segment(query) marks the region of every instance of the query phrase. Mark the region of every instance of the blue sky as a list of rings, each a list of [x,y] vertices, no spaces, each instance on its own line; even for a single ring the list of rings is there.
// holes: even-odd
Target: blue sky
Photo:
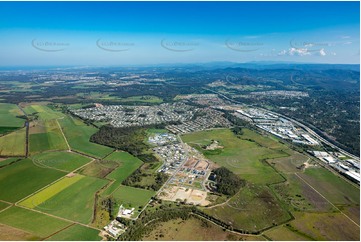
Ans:
[[[359,33],[360,23],[359,2],[0,2],[0,66],[29,65],[127,65],[169,63],[187,63],[221,61],[245,62],[252,61],[282,61],[324,63],[359,63],[360,53]]]

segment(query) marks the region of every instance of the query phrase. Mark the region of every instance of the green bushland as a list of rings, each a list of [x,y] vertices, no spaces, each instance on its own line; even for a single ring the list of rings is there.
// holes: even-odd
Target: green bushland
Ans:
[[[241,179],[236,175],[226,168],[225,167],[221,167],[212,171],[212,172],[216,177],[215,176],[215,181],[217,184],[217,192],[219,192],[226,195],[232,196],[236,194],[239,190],[241,187],[245,185],[245,181]]]
[[[91,136],[91,141],[100,144],[115,148],[116,149],[125,151],[137,157],[144,162],[156,162],[158,161],[156,157],[148,151],[150,147],[145,141],[148,136],[147,129],[152,128],[162,128],[165,126],[160,124],[161,125],[154,125],[143,127],[131,127],[117,128],[109,126],[102,126],[97,133]]]

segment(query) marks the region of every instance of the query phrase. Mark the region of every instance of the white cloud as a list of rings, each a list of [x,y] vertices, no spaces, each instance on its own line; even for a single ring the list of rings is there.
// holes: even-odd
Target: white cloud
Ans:
[[[341,39],[348,39],[352,37],[350,36],[344,35],[346,36],[341,36]]]
[[[296,48],[292,47],[287,50],[283,50],[278,53],[279,56],[289,55],[290,56],[304,56],[315,55],[326,56],[327,54],[325,50],[323,48],[318,51],[312,50],[307,49],[309,48]]]
[[[311,55],[311,54],[308,50],[307,48],[290,48],[288,52],[288,54],[292,56],[294,55],[303,56],[307,55]]]
[[[342,43],[344,44],[342,45],[348,45],[353,43],[351,41],[347,41]]]

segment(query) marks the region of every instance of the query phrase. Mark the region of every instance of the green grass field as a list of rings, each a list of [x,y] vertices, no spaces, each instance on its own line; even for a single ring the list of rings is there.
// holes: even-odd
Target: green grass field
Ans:
[[[47,120],[58,119],[65,116],[60,112],[55,111],[48,107],[44,105],[31,105],[26,107],[25,106],[24,111],[28,114],[38,113],[37,114],[40,120]]]
[[[87,224],[91,222],[92,218],[95,199],[95,193],[104,186],[108,183],[108,181],[92,177],[84,177],[65,189],[56,194],[34,209],[45,212],[61,217],[75,221]]]
[[[0,137],[0,155],[5,156],[25,156],[26,134],[26,129],[22,128],[4,136]]]
[[[132,96],[127,98],[123,98],[122,97],[121,102],[134,102],[151,103],[162,103],[163,101],[164,100],[160,98],[155,96],[149,96],[145,95],[147,96]]]
[[[0,213],[0,223],[2,223],[25,231],[40,237],[44,238],[70,225],[70,223],[62,220],[58,219],[42,214],[25,209],[17,207],[12,207]]]
[[[77,151],[85,153],[95,157],[101,158],[112,152],[113,149],[108,147],[93,143],[89,141],[91,135],[98,131],[97,129],[91,126],[86,125],[80,121],[73,121],[75,120],[67,115],[64,119],[60,119],[59,122],[61,126],[71,148]]]
[[[136,212],[138,208],[140,207],[138,206],[144,206],[148,203],[151,198],[151,197],[155,195],[155,192],[153,191],[126,186],[120,186],[112,195],[113,199],[114,198],[118,204],[128,208],[133,207],[134,207]]]
[[[248,184],[245,188],[241,188],[240,192],[231,198],[229,202],[223,205],[212,208],[207,208],[203,209],[204,212],[229,224],[238,229],[249,231],[258,231],[276,224],[279,224],[291,218],[287,211],[283,208],[281,203],[277,200],[270,190],[265,186],[260,186]]]
[[[100,241],[101,239],[102,238],[98,235],[100,231],[90,228],[86,227],[76,224],[75,224],[70,227],[54,235],[47,239],[45,240],[52,241]]]
[[[1,103],[0,104],[0,127],[14,128],[18,128],[23,126],[25,122],[25,119],[18,118],[15,116],[18,116],[23,115],[23,114],[19,108],[15,104]],[[0,129],[0,134],[2,133]]]
[[[50,167],[66,171],[72,171],[86,164],[91,161],[91,158],[80,155],[76,153],[66,152],[61,151],[57,152],[46,152],[39,154],[35,155],[31,157],[34,162],[41,166]]]
[[[156,225],[154,230],[153,230],[148,234],[143,237],[142,240],[147,241],[153,241],[157,240],[164,241],[247,241],[252,240],[259,241],[266,240],[261,236],[253,236],[241,235],[225,231],[221,228],[209,222],[193,217],[186,220],[178,219],[174,219],[166,222],[162,222]]]
[[[272,184],[271,188],[280,198],[283,201],[287,204],[290,211],[295,211],[318,212],[331,212],[335,209],[321,196],[311,188],[303,182],[294,174],[286,174],[287,182],[273,185]]]
[[[19,205],[24,206],[28,208],[42,207],[42,204],[46,204],[46,201],[54,196],[64,190],[68,187],[82,179],[84,176],[77,174],[75,176],[69,177],[65,177],[61,179],[55,183],[47,187],[39,192],[28,198],[19,203]]]
[[[137,158],[126,152],[113,152],[113,153],[106,157],[105,160],[114,161],[115,161],[119,163],[119,167],[117,168],[108,175],[106,177],[115,181],[112,185],[105,190],[104,195],[108,195],[112,193],[116,188],[120,186],[120,184],[138,168],[143,164],[143,162]]]
[[[287,226],[281,226],[276,228],[265,232],[264,234],[273,241],[306,241],[311,239],[305,235],[304,235],[301,233],[291,229]]]
[[[8,166],[1,168],[0,177],[0,199],[10,202],[15,202],[27,196],[54,181],[65,175],[66,173],[59,171],[51,169],[41,168],[34,165],[30,159],[24,159]]]
[[[333,203],[337,205],[338,204],[360,204],[360,190],[350,184],[342,179],[331,172],[321,167],[314,167],[306,169],[305,173],[299,175],[307,181],[310,185],[314,187],[324,196]]]
[[[341,213],[295,213],[296,220],[290,222],[290,228],[297,231],[299,233],[305,234],[314,240],[339,241],[360,241],[360,228],[354,224]]]
[[[6,203],[0,201],[0,211],[10,206],[10,204]]]
[[[56,119],[52,119],[54,120],[40,121],[36,122],[35,126],[30,126],[29,144],[29,148],[30,154],[34,154],[45,151],[52,150],[67,150],[68,148],[65,140],[62,134],[59,126]]]
[[[243,178],[251,182],[263,184],[278,182],[283,180],[281,176],[268,165],[261,161],[264,159],[270,159],[280,157],[289,156],[284,150],[289,150],[277,142],[268,138],[263,137],[253,131],[244,129],[245,134],[241,136],[242,139],[237,138],[229,129],[218,129],[193,133],[182,136],[183,141],[191,145],[205,154],[206,157],[220,165],[225,167],[240,175]],[[201,148],[204,144],[209,144],[211,140],[218,140],[224,148],[219,152],[210,152]],[[252,141],[246,140],[244,139],[252,139]]]
[[[2,160],[0,160],[0,168],[8,165],[14,162],[19,160],[19,158],[13,157],[14,158],[9,158]]]

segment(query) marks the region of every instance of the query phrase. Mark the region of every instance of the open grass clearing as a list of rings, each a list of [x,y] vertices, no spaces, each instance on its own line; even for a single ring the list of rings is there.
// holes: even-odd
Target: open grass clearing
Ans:
[[[127,208],[135,208],[135,217],[139,214],[136,210],[140,209],[145,206],[156,193],[156,192],[143,189],[126,186],[120,186],[111,196],[113,197],[118,205],[122,205]]]
[[[345,241],[349,240],[356,241],[360,241],[360,228],[354,224],[341,213],[304,213],[300,212],[294,214],[296,218],[294,221],[290,222],[291,228],[301,233],[306,234],[316,240],[329,240],[335,241],[340,240]]]
[[[360,204],[360,190],[343,179],[333,173],[322,167],[311,167],[306,169],[304,173],[298,174],[308,183],[331,202],[335,205],[352,204]]]
[[[279,182],[283,181],[283,178],[271,167],[262,160],[266,159],[270,159],[288,156],[288,154],[284,151],[289,149],[285,146],[284,150],[271,148],[262,146],[257,142],[261,139],[264,145],[280,146],[272,140],[266,142],[263,137],[250,130],[243,130],[248,136],[241,136],[241,138],[237,138],[229,129],[216,129],[187,134],[182,136],[183,141],[190,144],[194,147],[202,152],[206,157],[219,165],[227,168],[237,174],[241,177],[253,183],[265,184]],[[217,152],[210,152],[201,148],[201,145],[193,145],[196,144],[209,144],[209,140],[217,140],[224,148]],[[256,140],[246,140],[246,138],[252,137]],[[256,138],[259,136],[262,138]]]
[[[193,217],[186,220],[178,219],[174,219],[166,222],[158,223],[152,231],[148,234],[143,237],[142,240],[152,241],[156,240],[165,241],[210,241],[222,241],[229,240],[233,241],[244,240],[266,240],[261,236],[244,236],[229,232],[225,231],[221,228],[209,222]]]
[[[207,208],[201,209],[206,213],[238,229],[245,231],[254,232],[285,222],[291,218],[288,212],[284,209],[282,204],[276,199],[268,187],[248,184],[243,188],[225,204],[211,208]]]
[[[289,228],[288,226],[282,225],[282,226],[275,228],[265,232],[264,235],[265,235],[269,238],[274,241],[306,241],[311,239],[305,235]]]

